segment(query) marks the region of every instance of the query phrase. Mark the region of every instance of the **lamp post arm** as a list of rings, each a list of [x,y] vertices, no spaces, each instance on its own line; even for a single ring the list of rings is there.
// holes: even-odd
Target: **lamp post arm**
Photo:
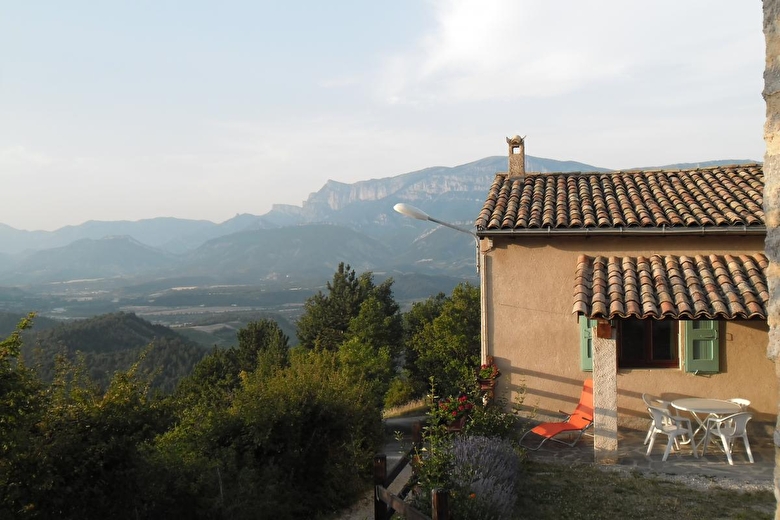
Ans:
[[[480,260],[479,255],[480,251],[479,240],[478,236],[473,232],[464,228],[445,222],[429,216],[427,216],[427,220],[441,225],[452,229],[457,231],[471,235],[475,239],[476,257],[476,269],[478,274],[480,271]]]
[[[480,273],[480,246],[479,237],[473,232],[469,230],[434,218],[418,208],[404,203],[396,203],[393,208],[395,211],[405,216],[419,220],[430,221],[452,229],[456,231],[471,235],[475,239],[476,253],[476,267],[477,273]]]
[[[428,220],[463,233],[466,233],[472,236],[478,242],[479,239],[475,233],[467,229],[459,227],[454,225],[437,219],[433,217],[428,216]]]

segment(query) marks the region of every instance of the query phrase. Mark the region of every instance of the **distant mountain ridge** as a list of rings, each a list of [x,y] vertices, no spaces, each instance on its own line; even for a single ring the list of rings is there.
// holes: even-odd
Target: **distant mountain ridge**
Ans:
[[[330,180],[300,206],[276,205],[265,215],[240,214],[222,223],[161,217],[134,222],[124,221],[110,222],[92,221],[50,232],[17,230],[0,224],[0,285],[11,286],[58,283],[82,279],[127,279],[136,284],[153,279],[192,277],[218,283],[246,284],[266,280],[327,277],[342,260],[357,269],[393,273],[419,273],[435,276],[473,276],[473,238],[402,217],[391,210],[395,203],[404,202],[419,206],[436,217],[470,229],[496,173],[507,171],[507,158],[498,155],[455,167],[433,167],[388,178],[367,180],[349,184]],[[527,156],[526,171],[610,171],[575,161],[563,161]],[[694,166],[734,163],[741,161],[711,161]],[[671,165],[664,168],[687,166]]]

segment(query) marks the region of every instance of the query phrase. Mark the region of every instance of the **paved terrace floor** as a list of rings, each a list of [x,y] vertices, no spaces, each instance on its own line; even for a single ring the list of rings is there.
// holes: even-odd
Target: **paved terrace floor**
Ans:
[[[741,438],[735,441],[733,455],[734,465],[729,465],[726,456],[715,443],[711,443],[705,455],[694,458],[689,445],[682,445],[680,451],[672,451],[666,462],[661,461],[666,444],[666,436],[658,434],[651,455],[646,455],[647,446],[643,442],[647,431],[621,428],[618,434],[618,462],[610,468],[615,470],[636,471],[648,474],[684,478],[689,484],[718,485],[729,488],[760,489],[772,490],[775,461],[775,452],[769,428],[753,428],[748,434],[754,461],[753,465],[749,462]],[[530,460],[546,461],[564,464],[594,464],[593,436],[584,435],[574,447],[547,441],[539,451],[528,451],[527,455]],[[424,416],[389,419],[386,423],[387,441],[385,449],[388,459],[388,467],[392,467],[402,451],[410,446],[412,423],[425,420]],[[392,432],[402,432],[404,439],[400,444]],[[697,441],[701,441],[701,437],[697,435]]]
[[[699,458],[694,458],[690,445],[682,445],[680,451],[672,451],[666,462],[661,461],[667,440],[665,435],[657,435],[652,454],[646,456],[647,446],[642,443],[647,432],[629,429],[618,429],[618,461],[610,469],[632,471],[684,479],[690,484],[715,485],[735,489],[761,489],[772,490],[775,461],[775,451],[771,437],[765,432],[749,432],[749,441],[755,463],[750,464],[741,439],[735,441],[732,456],[735,465],[729,465],[725,454],[712,442],[703,458],[699,449]],[[593,436],[584,436],[574,447],[547,441],[539,451],[528,451],[528,458],[533,461],[545,461],[566,464],[594,464]]]

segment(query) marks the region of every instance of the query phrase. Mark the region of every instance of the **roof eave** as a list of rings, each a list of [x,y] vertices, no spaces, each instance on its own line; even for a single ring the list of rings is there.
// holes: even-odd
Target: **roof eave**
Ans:
[[[475,234],[479,237],[567,237],[576,236],[580,237],[603,236],[684,236],[766,236],[767,231],[765,226],[742,226],[717,227],[713,226],[689,227],[644,227],[594,228],[556,228],[548,227],[544,228],[496,229],[478,229]]]

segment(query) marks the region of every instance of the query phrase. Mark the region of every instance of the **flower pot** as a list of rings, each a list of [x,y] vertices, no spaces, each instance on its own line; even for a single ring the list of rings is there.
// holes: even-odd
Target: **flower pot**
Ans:
[[[450,432],[461,432],[464,428],[467,416],[461,416],[448,424],[447,429]]]

